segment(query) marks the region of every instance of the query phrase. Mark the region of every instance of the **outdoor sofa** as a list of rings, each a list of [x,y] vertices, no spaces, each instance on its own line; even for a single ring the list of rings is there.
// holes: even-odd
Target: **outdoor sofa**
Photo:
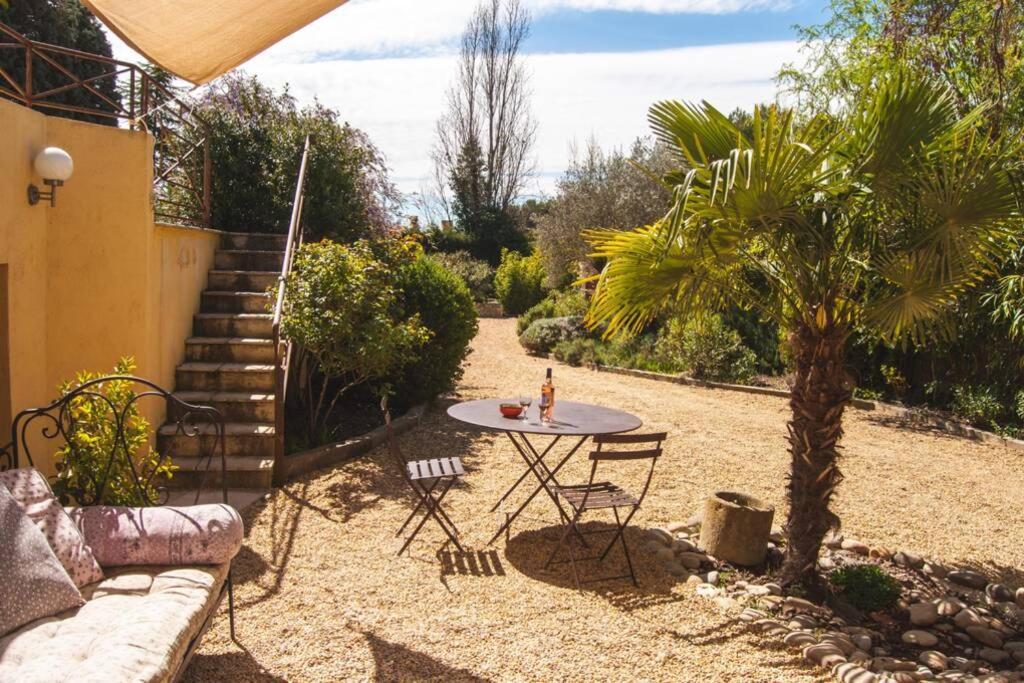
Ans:
[[[49,484],[32,466],[27,431],[35,425],[47,439],[66,439],[72,428],[70,402],[107,378],[86,384],[49,407],[20,413],[12,427],[13,443],[0,452],[0,671],[0,682],[26,683],[64,681],[117,683],[123,681],[161,682],[179,680],[224,597],[228,597],[232,636],[234,627],[230,565],[242,544],[243,524],[238,512],[228,505],[225,484],[221,486],[224,502],[204,505],[166,506],[121,507],[88,504],[101,498],[108,481],[103,480],[81,492],[86,504],[66,509],[54,497]],[[122,378],[140,385],[139,398],[156,396],[168,403],[168,415],[179,415],[182,433],[205,439],[212,447],[205,461],[207,471],[224,467],[223,422],[214,408],[187,405],[144,379]],[[141,495],[153,494],[154,486],[131,470]],[[63,602],[71,607],[33,619]],[[115,446],[111,457],[125,457],[124,450]],[[4,633],[4,629],[27,618],[32,619]],[[210,430],[199,429],[197,423],[209,423]]]

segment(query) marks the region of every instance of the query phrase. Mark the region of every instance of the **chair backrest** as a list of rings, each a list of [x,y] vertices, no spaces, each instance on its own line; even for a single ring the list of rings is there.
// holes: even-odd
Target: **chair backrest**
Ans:
[[[597,448],[590,453],[589,457],[592,463],[589,483],[589,487],[593,487],[599,463],[611,461],[650,460],[650,465],[643,488],[637,500],[637,507],[641,504],[646,495],[653,477],[654,467],[658,459],[662,454],[662,443],[667,439],[667,432],[645,434],[622,434],[598,435],[592,438]],[[610,444],[614,449],[606,449]],[[584,506],[589,492],[584,498]],[[625,450],[622,446],[631,447]]]

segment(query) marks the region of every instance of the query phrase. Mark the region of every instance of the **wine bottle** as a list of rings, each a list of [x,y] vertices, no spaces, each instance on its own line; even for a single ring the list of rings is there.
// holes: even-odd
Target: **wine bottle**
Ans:
[[[540,416],[542,421],[547,422],[553,420],[553,411],[555,399],[555,388],[552,379],[552,369],[548,368],[546,374],[546,378],[541,388]]]

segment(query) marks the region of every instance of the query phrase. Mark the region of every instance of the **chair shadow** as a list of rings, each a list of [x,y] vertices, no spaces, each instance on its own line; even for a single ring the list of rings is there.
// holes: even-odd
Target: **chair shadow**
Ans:
[[[589,521],[580,525],[591,547],[583,547],[578,539],[572,538],[559,550],[551,567],[545,570],[544,564],[557,545],[563,526],[549,526],[521,532],[513,536],[506,542],[505,550],[506,560],[520,572],[536,580],[571,590],[580,589],[600,596],[618,609],[629,611],[684,601],[685,597],[672,589],[681,582],[653,563],[641,549],[644,539],[640,530],[629,526],[624,533],[639,586],[634,586],[629,577],[604,581],[594,580],[607,576],[628,575],[628,567],[620,545],[616,543],[603,562],[578,559],[598,554],[610,542],[616,529],[615,525],[601,521]],[[570,542],[577,558],[576,567],[581,585],[576,584],[566,547]]]
[[[441,569],[441,576],[454,576],[458,575],[479,577],[506,576],[505,570],[496,549],[478,550],[468,549],[464,552],[447,549],[440,549],[437,554]]]
[[[454,681],[478,683],[488,683],[489,679],[483,678],[466,669],[454,668],[427,654],[410,649],[404,645],[386,640],[369,631],[358,630],[365,638],[374,659],[375,669],[373,680],[382,681],[416,680]]]

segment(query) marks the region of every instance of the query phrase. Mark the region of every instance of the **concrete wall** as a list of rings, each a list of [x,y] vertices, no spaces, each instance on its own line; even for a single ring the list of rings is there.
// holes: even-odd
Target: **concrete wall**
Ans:
[[[218,232],[154,224],[152,202],[152,138],[148,134],[47,116],[0,99],[0,265],[6,265],[9,372],[0,387],[9,386],[10,411],[45,405],[55,397],[57,385],[84,369],[108,373],[120,356],[134,356],[138,374],[173,389],[174,369],[180,361],[219,238]],[[63,147],[74,159],[74,175],[58,190],[56,206],[27,204],[27,184],[43,185],[31,167],[35,154],[45,146]],[[50,473],[50,447],[32,448],[37,466]],[[156,425],[163,416],[147,410]]]

